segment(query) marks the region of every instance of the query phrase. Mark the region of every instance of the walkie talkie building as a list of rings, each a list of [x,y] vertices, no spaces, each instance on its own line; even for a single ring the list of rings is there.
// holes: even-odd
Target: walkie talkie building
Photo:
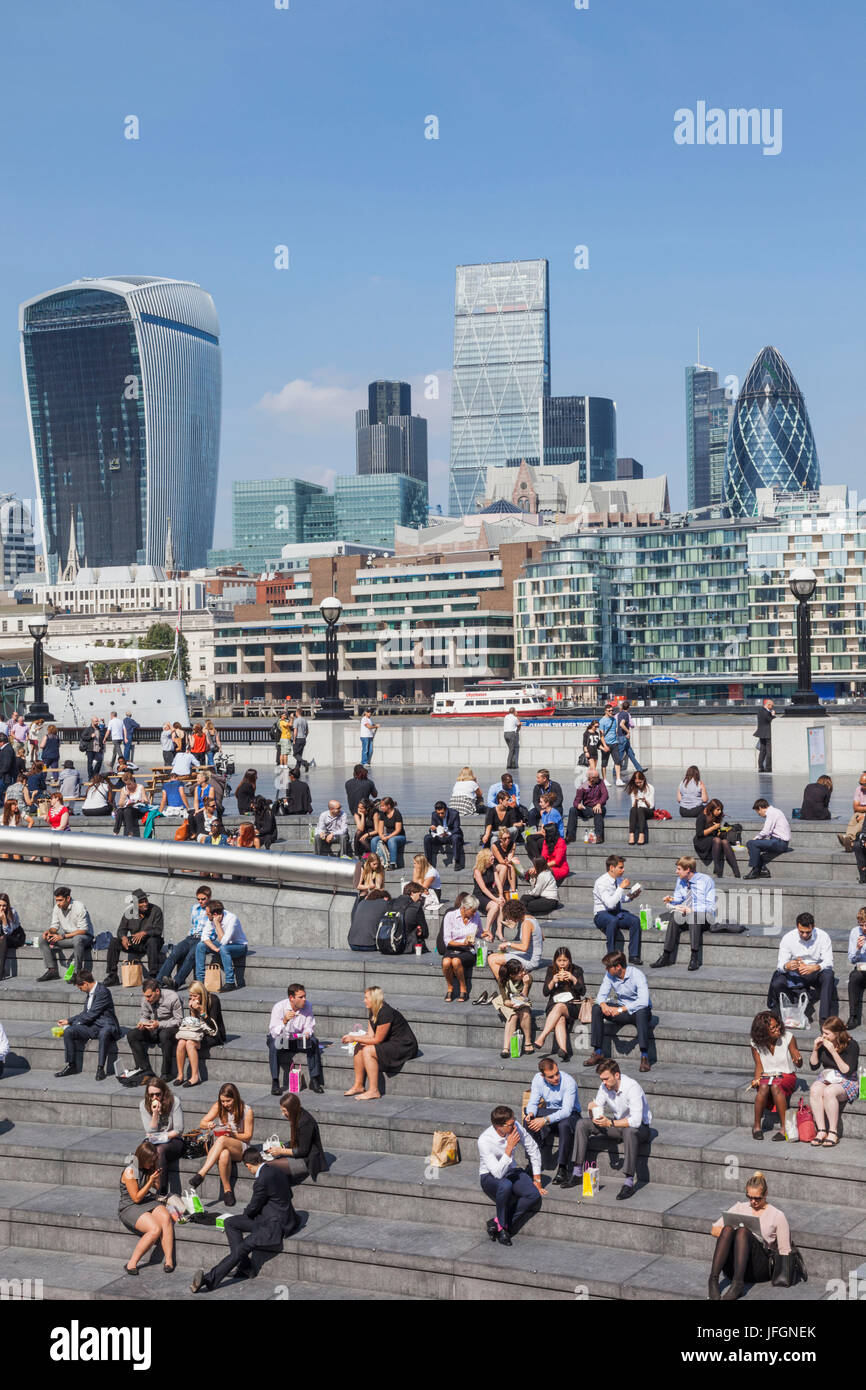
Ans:
[[[36,482],[49,580],[54,583],[70,549],[70,528],[74,525],[77,554],[91,566],[162,564],[169,517],[175,561],[181,570],[205,565],[213,535],[219,451],[221,375],[218,317],[211,296],[195,283],[158,277],[125,275],[83,279],[27,300],[19,310],[22,364]]]

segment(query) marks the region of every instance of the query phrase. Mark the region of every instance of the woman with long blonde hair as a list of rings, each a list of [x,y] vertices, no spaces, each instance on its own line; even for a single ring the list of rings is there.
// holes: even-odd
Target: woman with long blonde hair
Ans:
[[[486,914],[486,926],[488,931],[495,932],[497,939],[502,940],[501,925],[497,927],[502,909],[505,904],[504,891],[497,871],[495,858],[491,850],[483,848],[477,853],[473,875],[473,894],[479,901]]]
[[[202,982],[196,981],[190,986],[188,1008],[176,1035],[176,1075],[172,1084],[178,1087],[191,1088],[201,1083],[199,1063],[201,1049],[225,1041],[225,1030],[218,996],[207,991]],[[184,1080],[185,1066],[187,1059],[190,1065],[190,1079]]]
[[[421,883],[426,892],[433,892],[441,903],[441,876],[435,867],[431,865],[423,853],[418,853],[413,858],[413,881]]]
[[[461,770],[453,787],[449,801],[449,807],[458,811],[461,816],[470,815],[477,811],[486,812],[486,805],[483,791],[478,783],[473,770],[465,765]]]
[[[364,859],[358,889],[358,897],[366,897],[371,889],[383,889],[385,884],[385,873],[384,866],[380,857],[377,853],[371,851]]]

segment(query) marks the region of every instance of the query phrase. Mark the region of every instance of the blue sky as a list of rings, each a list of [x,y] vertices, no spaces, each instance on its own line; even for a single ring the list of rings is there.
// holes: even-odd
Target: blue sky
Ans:
[[[866,8],[855,0],[836,0],[831,14],[804,0],[695,4],[693,0],[593,0],[581,11],[565,0],[291,0],[287,11],[267,0],[46,1],[6,9],[0,32],[0,162],[4,207],[0,239],[0,489],[33,490],[16,333],[19,301],[84,274],[153,273],[195,279],[213,293],[223,329],[224,403],[217,544],[229,541],[231,479],[286,474],[326,480],[354,469],[353,413],[373,377],[399,377],[413,382],[413,407],[431,420],[431,501],[446,502],[454,268],[457,263],[543,256],[550,261],[552,390],[614,396],[618,404],[619,451],[670,475],[673,501],[685,502],[684,366],[695,360],[699,325],[704,363],[741,378],[765,342],[780,348],[806,395],[825,480],[861,485],[864,436],[862,54],[866,41]],[[700,101],[710,106],[783,108],[783,147],[776,158],[753,146],[676,146],[673,113]],[[439,401],[423,400],[422,382],[433,373],[441,380]],[[290,270],[274,269],[274,247],[290,247]],[[123,139],[124,117],[140,119],[140,140]],[[577,244],[589,246],[589,270],[572,265]],[[439,140],[423,138],[428,114],[439,119]]]

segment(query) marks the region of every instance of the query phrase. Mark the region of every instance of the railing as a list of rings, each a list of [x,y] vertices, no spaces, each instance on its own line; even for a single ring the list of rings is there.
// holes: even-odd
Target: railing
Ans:
[[[57,861],[62,864],[91,865],[114,869],[144,870],[171,875],[180,872],[207,874],[216,872],[236,877],[257,879],[280,885],[349,892],[356,888],[361,874],[360,862],[297,853],[229,848],[219,849],[182,842],[149,840],[93,834],[4,828],[0,834],[0,849],[6,855],[19,854],[29,859],[35,856]]]

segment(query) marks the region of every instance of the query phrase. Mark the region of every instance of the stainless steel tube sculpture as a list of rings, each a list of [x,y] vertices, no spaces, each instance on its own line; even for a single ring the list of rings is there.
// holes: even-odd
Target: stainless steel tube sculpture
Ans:
[[[125,838],[99,834],[4,828],[0,833],[0,852],[44,857],[70,864],[90,865],[112,869],[147,870],[170,875],[181,870],[194,873],[220,872],[225,875],[248,877],[273,883],[336,891],[351,891],[357,887],[361,871],[359,862],[298,853],[228,848],[215,849],[193,843]]]

